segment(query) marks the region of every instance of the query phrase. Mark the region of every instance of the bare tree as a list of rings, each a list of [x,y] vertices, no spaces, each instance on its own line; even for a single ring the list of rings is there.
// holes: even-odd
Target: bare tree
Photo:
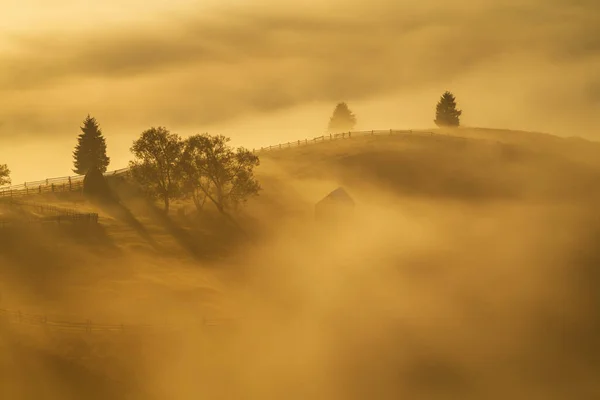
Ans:
[[[4,185],[8,185],[11,183],[10,174],[11,172],[6,164],[0,164],[0,186]]]
[[[131,171],[134,178],[143,185],[148,194],[161,198],[164,203],[165,212],[169,211],[170,200],[177,197],[180,193],[180,171],[182,151],[184,143],[178,135],[170,132],[165,127],[152,127],[141,134],[140,138],[135,141],[130,149],[136,159],[130,162]]]
[[[207,199],[211,201],[221,213],[227,215],[227,210],[237,208],[240,204],[245,202],[249,197],[257,195],[261,188],[254,175],[254,168],[259,165],[259,158],[250,151],[241,147],[236,149],[227,144],[231,139],[221,135],[214,136],[206,134],[192,136],[185,141],[182,168],[186,189],[192,196],[197,208],[201,209]]]

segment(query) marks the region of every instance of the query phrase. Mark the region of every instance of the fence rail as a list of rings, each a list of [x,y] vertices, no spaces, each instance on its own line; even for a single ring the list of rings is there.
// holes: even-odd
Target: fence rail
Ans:
[[[83,175],[75,175],[71,176],[48,178],[44,180],[26,182],[22,184],[0,187],[0,197],[19,197],[29,195],[51,193],[69,192],[82,190],[84,177]],[[122,174],[127,172],[130,168],[122,168],[117,170],[106,172],[103,176],[113,176]]]
[[[32,208],[42,214],[46,214],[50,213],[55,215],[44,216],[39,218],[34,218],[18,219],[17,223],[41,223],[50,222],[59,223],[63,222],[84,223],[98,223],[99,217],[97,213],[82,213],[71,209],[58,207],[40,203],[28,202],[12,198],[11,198],[8,203],[12,206]],[[8,225],[13,225],[16,221],[9,219],[0,219],[0,227],[4,227]]]
[[[453,139],[462,140],[469,139],[464,137],[444,135],[429,131],[398,130],[390,129],[385,130],[353,131],[333,134],[327,134],[316,137],[283,143],[252,150],[256,154],[282,149],[302,146],[320,143],[328,141],[357,138],[355,137],[398,135],[417,136],[433,136],[438,135]],[[74,175],[47,179],[38,181],[26,182],[22,184],[2,187],[0,187],[0,198],[5,197],[18,197],[37,194],[66,192],[82,190],[84,175]],[[113,176],[123,174],[129,172],[129,167],[106,172],[104,176]]]
[[[358,137],[373,136],[402,135],[402,134],[407,135],[411,134],[416,135],[425,135],[429,136],[435,134],[432,132],[405,130],[399,130],[389,129],[387,130],[353,131],[322,135],[311,139],[306,139],[277,144],[252,150],[254,153],[258,153],[294,147],[304,146],[323,142],[344,139],[350,139]]]
[[[211,318],[213,319],[201,318],[200,320],[186,324],[127,324],[123,323],[117,324],[106,324],[94,323],[90,320],[80,321],[52,320],[45,315],[30,314],[17,311],[0,308],[0,323],[14,324],[66,332],[93,333],[139,333],[166,332],[189,328],[191,326],[202,327],[219,326],[231,321],[231,320],[223,318]]]

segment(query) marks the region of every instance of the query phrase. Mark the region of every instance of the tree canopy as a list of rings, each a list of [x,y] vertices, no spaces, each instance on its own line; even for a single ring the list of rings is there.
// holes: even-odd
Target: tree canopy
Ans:
[[[5,164],[0,164],[0,186],[7,185],[11,184],[10,174],[11,172],[7,165]]]
[[[442,96],[436,107],[436,119],[434,120],[435,124],[439,127],[458,127],[460,124],[460,116],[462,115],[462,111],[457,109],[456,99],[452,93],[447,90]]]
[[[135,158],[130,164],[132,176],[144,186],[148,194],[163,199],[165,210],[168,213],[170,200],[175,198],[181,193],[180,174],[182,152],[184,143],[179,135],[172,133],[163,127],[153,127],[141,133],[139,139],[135,140],[130,150]]]
[[[197,207],[201,208],[206,199],[210,200],[221,213],[226,213],[228,209],[235,208],[250,197],[258,194],[260,186],[254,175],[254,168],[259,165],[259,158],[250,151],[241,147],[235,149],[228,145],[230,139],[222,135],[214,135],[203,134],[192,136],[186,140],[183,155],[183,171],[186,190],[190,193]]]
[[[90,170],[96,168],[102,173],[106,172],[108,166],[110,162],[110,158],[106,155],[106,143],[101,130],[96,120],[88,114],[86,118],[83,122],[83,126],[80,128],[82,132],[78,137],[78,142],[73,153],[74,163],[74,167],[73,171],[77,174],[84,175]]]
[[[349,108],[345,102],[341,102],[335,107],[333,114],[330,119],[328,127],[328,131],[332,133],[346,132],[353,130],[356,125],[356,117]]]

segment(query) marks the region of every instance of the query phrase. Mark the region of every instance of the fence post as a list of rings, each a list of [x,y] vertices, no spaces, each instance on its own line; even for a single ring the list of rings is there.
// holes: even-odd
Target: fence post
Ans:
[[[351,133],[353,132],[348,132],[348,137],[351,138]]]
[[[42,187],[40,184],[38,188],[38,193],[41,194],[42,192]]]
[[[390,135],[392,135],[392,129],[390,129]]]
[[[72,184],[71,177],[68,177],[69,189],[69,191],[72,191]]]
[[[371,135],[374,136],[374,130],[372,130]]]
[[[51,191],[54,192],[55,190],[55,186],[53,182],[51,185]]]

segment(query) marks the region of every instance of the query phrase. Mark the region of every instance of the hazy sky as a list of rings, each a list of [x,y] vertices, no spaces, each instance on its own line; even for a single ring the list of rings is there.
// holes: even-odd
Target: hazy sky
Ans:
[[[465,125],[525,129],[600,139],[600,2],[596,0],[461,0],[453,2],[438,0],[401,1],[309,0],[291,6],[270,0],[240,0],[223,2],[216,0],[106,0],[99,2],[68,0],[2,0],[0,19],[0,162],[10,164],[15,182],[70,174],[71,154],[81,122],[89,112],[98,119],[106,136],[113,169],[127,165],[131,141],[145,128],[161,124],[184,135],[203,132],[228,134],[238,143],[251,147],[320,135],[337,101],[347,101],[358,117],[358,129],[432,127],[434,106],[441,92],[448,89],[456,94]]]

